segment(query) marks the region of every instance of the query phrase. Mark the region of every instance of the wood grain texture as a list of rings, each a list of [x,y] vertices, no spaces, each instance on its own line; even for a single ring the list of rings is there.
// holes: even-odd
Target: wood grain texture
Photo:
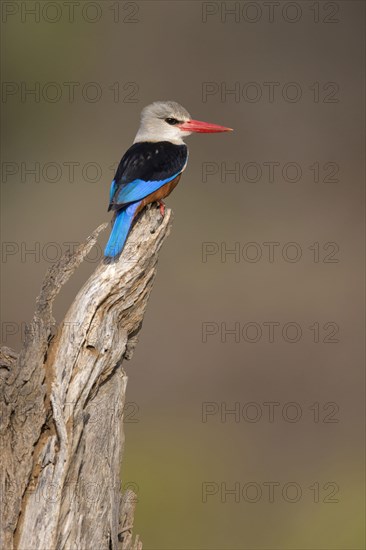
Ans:
[[[74,254],[67,254],[48,271],[36,304],[35,314],[26,332],[25,341],[19,355],[8,348],[2,348],[0,356],[1,426],[1,546],[7,550],[46,550],[57,549],[140,550],[142,545],[138,538],[132,538],[134,499],[130,492],[122,494],[120,476],[124,444],[123,417],[127,378],[122,366],[123,359],[131,359],[155,277],[159,250],[170,229],[171,212],[167,209],[163,220],[154,203],[144,211],[133,228],[122,255],[118,260],[107,262],[103,260],[78,294],[60,326],[56,327],[52,314],[52,304],[58,293],[97,241],[98,235],[107,225],[100,226]]]

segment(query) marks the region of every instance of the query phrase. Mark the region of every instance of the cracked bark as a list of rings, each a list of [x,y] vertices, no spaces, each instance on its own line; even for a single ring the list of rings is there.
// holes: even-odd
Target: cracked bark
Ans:
[[[99,233],[107,227],[103,224],[72,254],[67,254],[48,270],[38,299],[33,319],[27,328],[23,345],[19,354],[5,347],[0,350],[1,435],[1,547],[7,550],[91,549],[140,550],[143,544],[132,535],[135,499],[131,491],[122,494],[120,476],[124,443],[123,416],[127,378],[122,366],[123,359],[131,359],[156,273],[158,251],[169,232],[171,212],[167,209],[163,221],[158,210],[153,206],[146,209],[133,228],[120,260],[109,263],[102,261],[77,295],[60,326],[56,327],[52,312],[52,306],[57,294],[96,243]]]

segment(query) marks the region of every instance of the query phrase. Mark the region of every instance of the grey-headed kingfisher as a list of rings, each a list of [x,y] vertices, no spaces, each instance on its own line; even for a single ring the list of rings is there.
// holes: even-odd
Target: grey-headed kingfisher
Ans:
[[[114,258],[120,254],[124,246],[133,221],[146,205],[153,202],[159,202],[162,215],[164,215],[164,204],[161,200],[169,195],[178,183],[187,164],[188,156],[188,149],[183,140],[193,132],[204,133],[226,132],[232,129],[214,124],[193,120],[188,112],[178,103],[171,101],[158,101],[144,108],[141,114],[141,123],[133,144],[126,152],[121,160],[110,188],[110,197],[109,210],[113,210],[115,214],[113,228],[104,252],[106,258]]]

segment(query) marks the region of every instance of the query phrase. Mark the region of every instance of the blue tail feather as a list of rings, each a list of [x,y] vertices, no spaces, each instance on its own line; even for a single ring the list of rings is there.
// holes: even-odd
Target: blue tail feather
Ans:
[[[119,255],[123,249],[136,211],[141,202],[140,200],[122,209],[117,213],[109,239],[104,251],[105,257],[113,258]]]

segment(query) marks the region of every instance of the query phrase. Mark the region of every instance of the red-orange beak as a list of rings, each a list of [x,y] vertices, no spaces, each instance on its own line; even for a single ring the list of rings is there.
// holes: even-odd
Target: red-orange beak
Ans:
[[[233,129],[210,123],[194,120],[190,120],[178,125],[182,131],[202,133],[209,133],[226,132],[233,131]]]

